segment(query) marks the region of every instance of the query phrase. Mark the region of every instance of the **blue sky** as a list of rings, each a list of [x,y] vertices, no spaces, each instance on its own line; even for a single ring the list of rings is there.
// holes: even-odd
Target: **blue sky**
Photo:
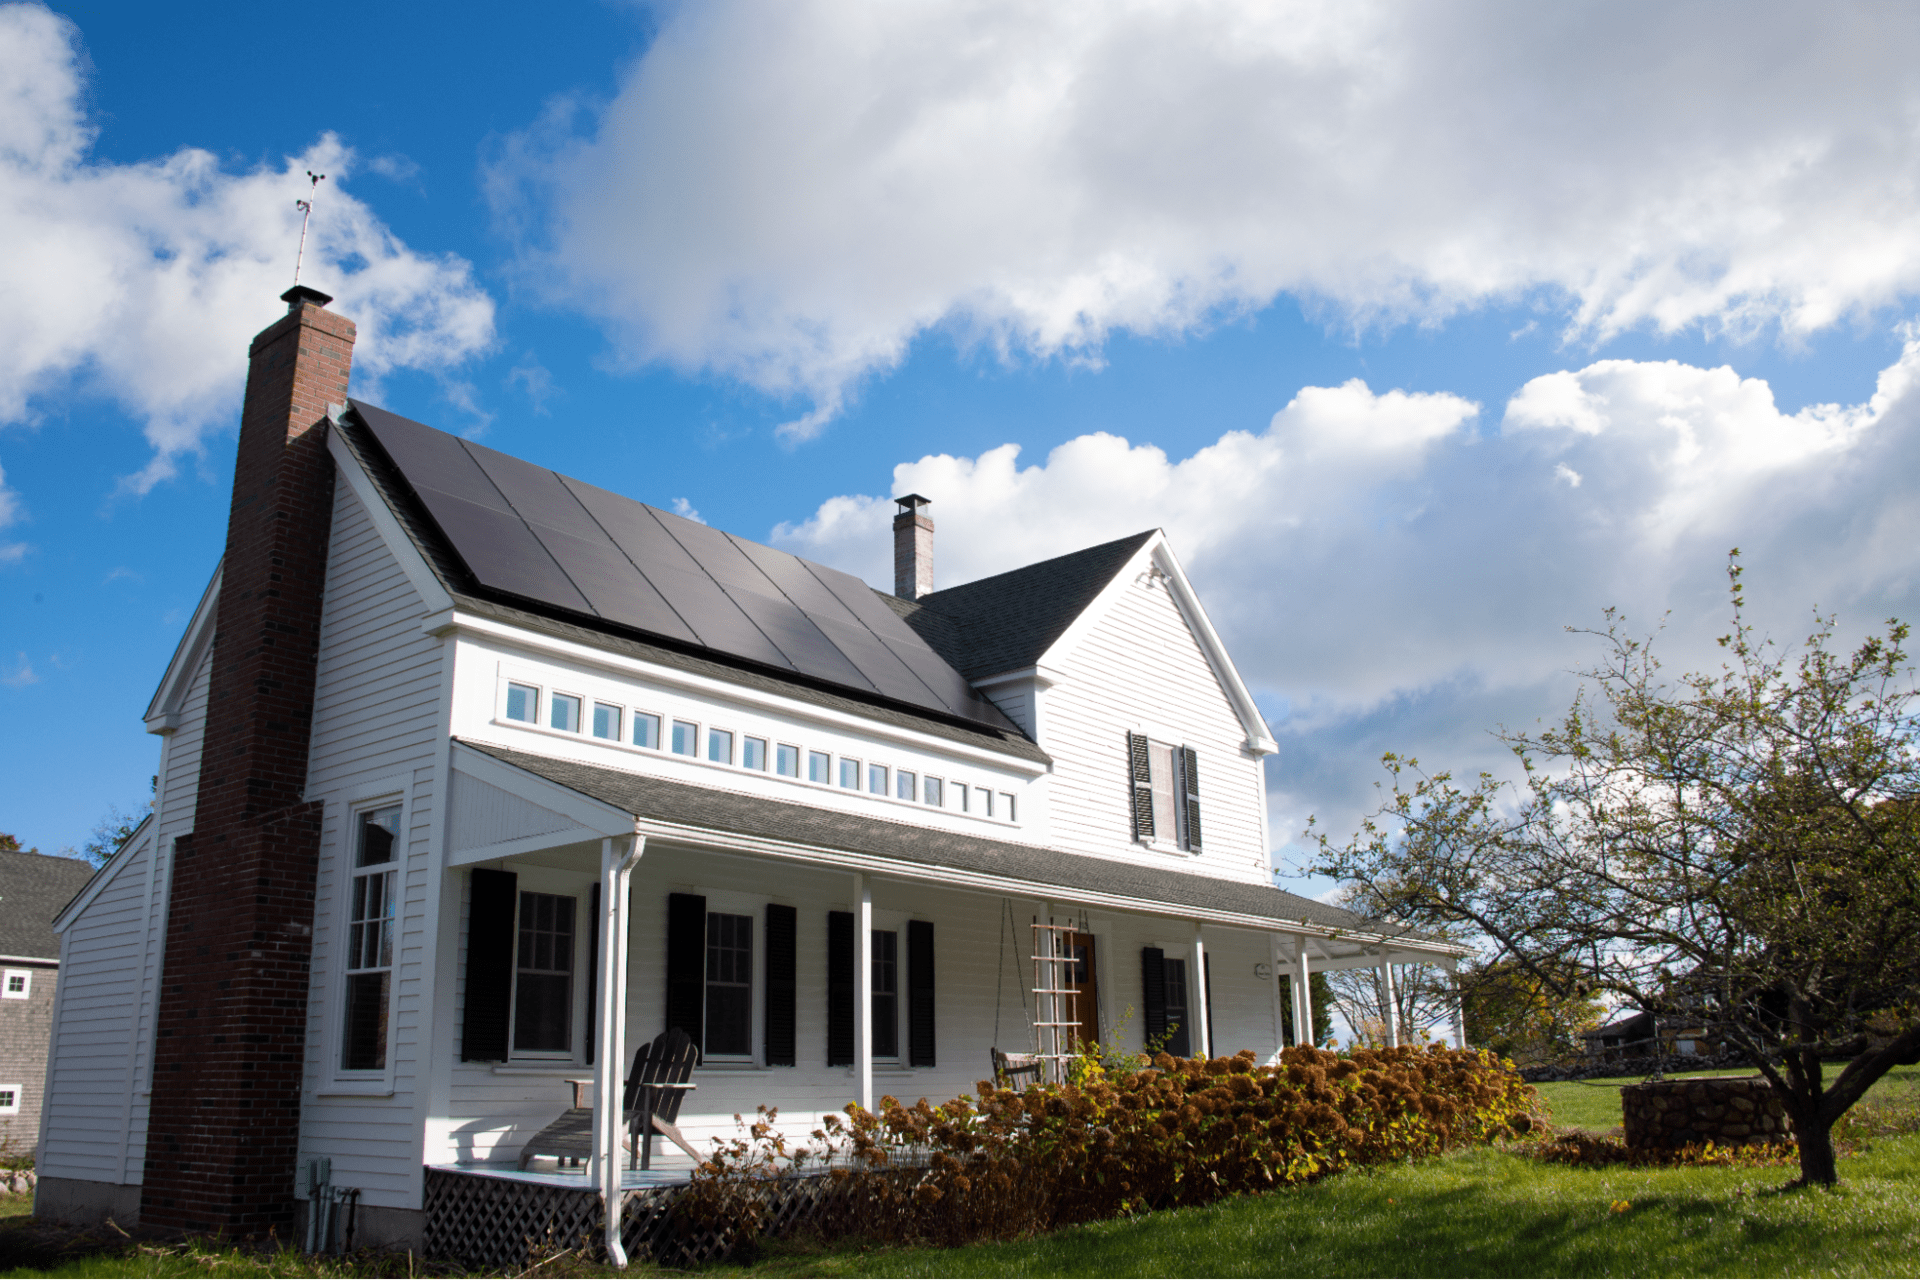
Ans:
[[[1284,747],[1268,774],[1276,846],[1314,814],[1349,831],[1388,748],[1467,768],[1499,763],[1487,729],[1554,713],[1592,650],[1562,632],[1615,604],[1649,627],[1667,612],[1676,660],[1704,660],[1722,622],[1721,557],[1740,544],[1763,623],[1791,639],[1817,603],[1857,629],[1914,607],[1920,521],[1910,495],[1920,428],[1906,331],[1920,279],[1914,18],[1889,8],[1663,6],[1297,5],[713,4],[249,6],[0,5],[0,236],[0,709],[0,827],[47,851],[80,845],[108,807],[141,801],[158,753],[139,718],[220,550],[245,341],[281,309],[308,166],[325,168],[306,276],[360,324],[359,395],[561,470],[856,571],[885,587],[887,495],[916,488],[934,498],[941,586],[1154,525],[1167,527]]]

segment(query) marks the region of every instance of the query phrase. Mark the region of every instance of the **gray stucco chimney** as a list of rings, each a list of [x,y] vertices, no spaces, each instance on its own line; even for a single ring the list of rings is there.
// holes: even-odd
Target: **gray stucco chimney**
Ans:
[[[931,504],[928,499],[914,493],[894,499],[901,507],[894,520],[895,595],[914,601],[933,592],[933,544],[934,522],[923,510]]]

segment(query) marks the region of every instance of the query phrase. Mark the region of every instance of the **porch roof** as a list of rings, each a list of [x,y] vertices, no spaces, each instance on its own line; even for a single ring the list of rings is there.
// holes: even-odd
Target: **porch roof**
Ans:
[[[1265,922],[1325,937],[1345,937],[1362,946],[1384,941],[1399,947],[1450,955],[1465,952],[1463,947],[1272,887],[872,818],[527,753],[473,740],[456,739],[461,745],[639,818],[732,837],[744,836],[821,849],[823,854],[852,853],[900,864],[901,872],[937,880],[940,871],[955,871],[1057,893],[1063,900],[1123,899],[1173,915],[1238,916],[1256,928]]]

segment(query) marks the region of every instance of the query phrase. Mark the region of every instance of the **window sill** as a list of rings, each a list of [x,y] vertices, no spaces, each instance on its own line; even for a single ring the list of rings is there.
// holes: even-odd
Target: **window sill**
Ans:
[[[350,1097],[361,1098],[394,1096],[396,1090],[389,1084],[377,1081],[370,1081],[363,1085],[357,1085],[353,1082],[337,1082],[314,1089],[314,1096],[319,1098],[336,1097]]]
[[[523,1076],[561,1078],[591,1076],[595,1070],[591,1064],[573,1064],[563,1063],[545,1066],[494,1064],[490,1067],[492,1074],[506,1076]]]
[[[695,1075],[720,1074],[769,1074],[782,1068],[750,1062],[704,1062],[695,1068]]]

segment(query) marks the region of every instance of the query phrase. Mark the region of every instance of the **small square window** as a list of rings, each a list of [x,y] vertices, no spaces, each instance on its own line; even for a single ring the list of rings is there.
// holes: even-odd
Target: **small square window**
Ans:
[[[924,802],[930,806],[939,807],[943,806],[943,786],[941,778],[927,777],[924,781]]]
[[[20,1108],[20,1101],[22,1094],[22,1087],[17,1084],[0,1084],[0,1115],[18,1115]]]
[[[840,762],[840,770],[839,783],[842,788],[858,790],[860,783],[860,761],[843,757]]]
[[[955,783],[954,792],[960,812],[966,813],[970,811],[969,798],[971,788],[963,783]]]
[[[613,741],[619,741],[621,737],[621,727],[622,709],[618,706],[601,703],[595,703],[593,711],[593,737]]]
[[[799,774],[800,750],[795,746],[782,744],[776,747],[775,762],[776,772],[781,776],[797,778]]]
[[[986,788],[975,788],[976,794],[980,802],[982,815],[990,818],[994,816],[993,792]]]
[[[658,749],[660,741],[661,720],[659,716],[642,712],[635,712],[632,716],[633,745],[654,749]]]
[[[579,732],[581,724],[581,699],[575,696],[555,693],[551,699],[549,724],[551,728],[571,732]]]
[[[808,754],[808,781],[824,785],[830,783],[831,763],[831,756],[827,753],[814,751]]]
[[[32,971],[19,969],[5,969],[4,974],[4,985],[0,987],[0,994],[9,999],[26,999],[30,997]]]
[[[743,739],[742,750],[742,766],[748,769],[763,771],[767,768],[767,744],[764,739],[749,737]]]
[[[731,731],[710,730],[708,736],[708,760],[729,765],[733,762],[733,745],[734,735]]]
[[[896,797],[903,800],[911,801],[916,798],[917,784],[917,776],[914,772],[906,770],[898,770],[896,776]]]
[[[686,756],[695,756],[697,752],[698,727],[694,723],[682,721],[674,721],[672,727],[672,753]]]
[[[870,793],[884,796],[888,794],[888,767],[880,764],[873,764],[868,766],[868,789]]]
[[[511,720],[536,724],[539,692],[536,686],[516,683],[510,683],[507,690],[506,717]]]
[[[1002,793],[998,794],[1002,805],[1002,815],[1006,821],[1011,822],[1017,821],[1016,798],[1012,793]]]

